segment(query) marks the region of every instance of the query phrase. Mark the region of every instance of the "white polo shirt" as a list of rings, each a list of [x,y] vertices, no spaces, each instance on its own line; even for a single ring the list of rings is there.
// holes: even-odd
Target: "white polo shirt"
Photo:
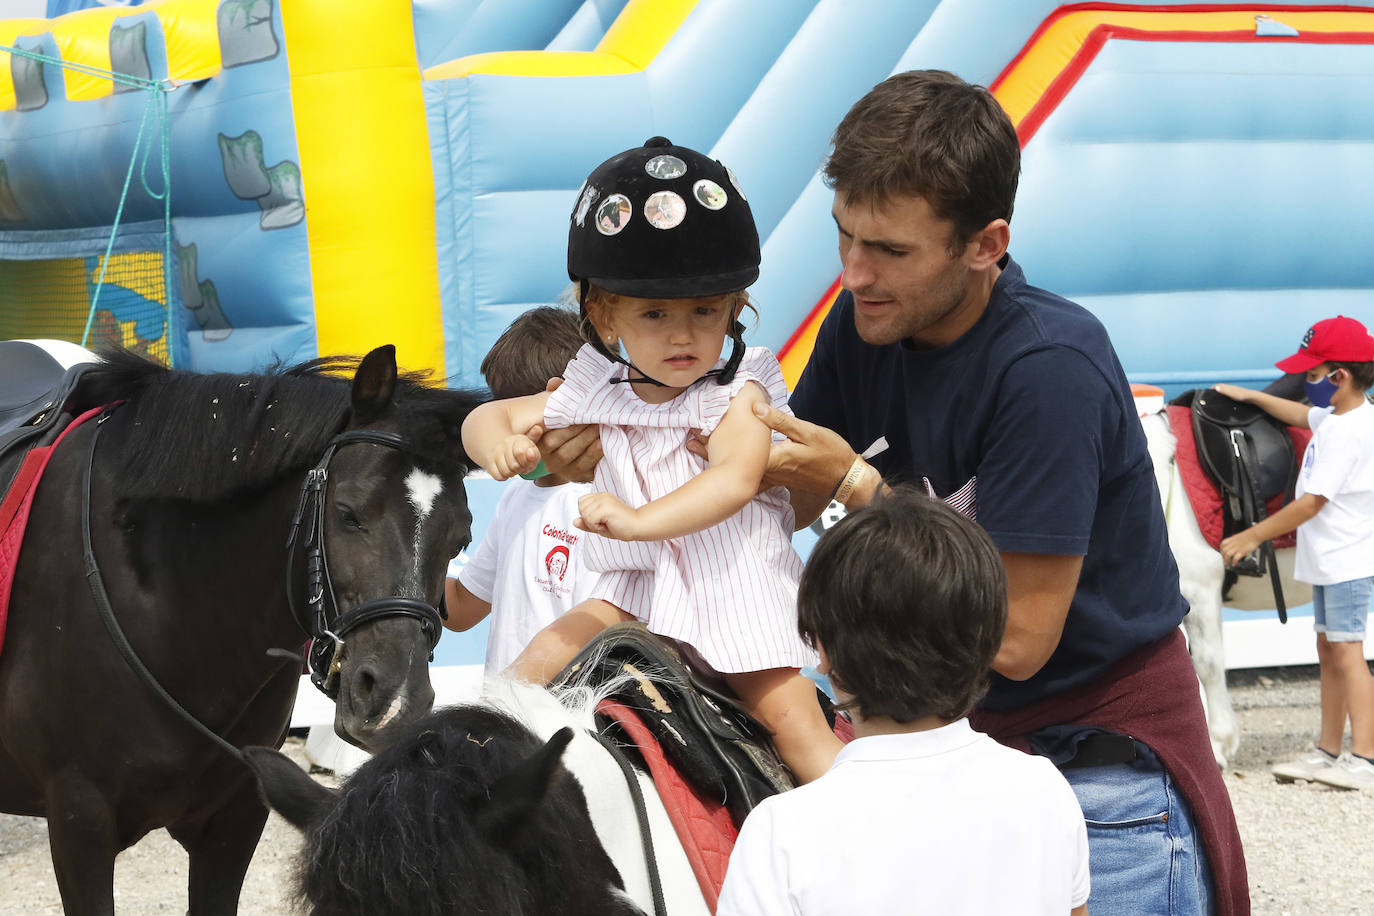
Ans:
[[[1309,492],[1326,498],[1327,502],[1316,516],[1299,526],[1295,559],[1294,578],[1313,585],[1329,585],[1374,575],[1374,407],[1367,402],[1339,416],[1329,408],[1310,408],[1307,421],[1314,433],[1305,453],[1295,489],[1297,498]]]
[[[573,527],[580,497],[593,491],[591,484],[568,483],[542,488],[531,481],[517,478],[507,484],[480,543],[464,565],[451,564],[449,573],[476,597],[492,605],[485,666],[488,676],[504,670],[540,630],[587,597],[598,576],[586,569],[582,557],[586,533]]]
[[[1067,782],[1048,760],[1012,750],[975,731],[965,718],[930,732],[858,738],[843,749],[831,769],[817,781],[764,801],[746,820],[731,858],[716,916],[839,916],[895,914],[1065,914],[1087,901],[1090,887],[1086,829],[1081,810]]]

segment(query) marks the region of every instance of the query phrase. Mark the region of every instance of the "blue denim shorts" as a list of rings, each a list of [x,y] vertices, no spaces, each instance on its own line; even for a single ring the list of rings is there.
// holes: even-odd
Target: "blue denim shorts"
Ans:
[[[1374,576],[1326,585],[1313,585],[1313,596],[1315,630],[1319,633],[1325,633],[1329,642],[1364,642],[1367,622],[1374,586]]]
[[[1210,869],[1190,811],[1170,777],[1161,769],[1141,769],[1128,763],[1061,770],[1080,802],[1086,821],[1090,856],[1091,891],[1088,906],[1092,916],[1197,916],[1212,913]]]

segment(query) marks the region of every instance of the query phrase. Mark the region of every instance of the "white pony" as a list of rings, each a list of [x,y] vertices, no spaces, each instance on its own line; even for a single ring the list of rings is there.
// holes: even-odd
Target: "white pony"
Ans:
[[[1166,413],[1162,411],[1141,416],[1165,514],[1170,546],[1178,566],[1181,592],[1192,607],[1183,624],[1195,670],[1200,682],[1214,756],[1222,769],[1238,750],[1241,736],[1227,689],[1222,626],[1222,591],[1225,568],[1220,553],[1209,545],[1201,531],[1174,458],[1176,443]],[[1232,599],[1247,590],[1242,583],[1252,583],[1256,607],[1272,607],[1272,599],[1266,596],[1272,587],[1268,579],[1243,579],[1233,587]],[[1291,548],[1279,551],[1283,590],[1290,599],[1299,596],[1306,587],[1291,581]]]
[[[573,688],[557,696],[544,688],[496,677],[486,679],[481,702],[507,712],[527,726],[543,742],[563,727],[572,727],[576,734],[563,754],[563,763],[581,784],[596,833],[624,882],[626,893],[646,914],[654,914],[649,872],[632,797],[621,769],[610,754],[591,734],[599,729],[593,713],[599,698],[613,694],[620,685],[615,682],[593,688]],[[668,916],[706,916],[710,911],[688,859],[650,776],[636,768],[635,772],[645,803]]]

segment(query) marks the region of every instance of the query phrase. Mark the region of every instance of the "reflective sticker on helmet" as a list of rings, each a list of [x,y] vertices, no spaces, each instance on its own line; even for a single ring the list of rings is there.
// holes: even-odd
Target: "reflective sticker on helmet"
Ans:
[[[741,199],[747,202],[747,196],[744,192],[735,174],[729,167],[726,167],[726,171],[730,181],[737,193],[740,195]]]
[[[674,228],[682,222],[686,214],[686,204],[682,197],[673,191],[659,191],[651,195],[645,203],[644,216],[654,228],[665,230]]]
[[[659,155],[648,160],[644,167],[647,174],[655,178],[665,180],[676,179],[686,174],[687,168],[686,164],[681,158],[671,155]]]
[[[623,230],[628,223],[632,209],[629,199],[622,194],[612,194],[602,201],[596,210],[595,218],[598,231],[607,236],[613,236]]]
[[[596,187],[587,185],[585,181],[573,216],[574,223],[580,228],[584,226],[586,216],[598,193]]]
[[[704,207],[713,211],[722,209],[728,201],[728,195],[717,183],[709,179],[699,179],[693,186],[693,193],[698,202]]]

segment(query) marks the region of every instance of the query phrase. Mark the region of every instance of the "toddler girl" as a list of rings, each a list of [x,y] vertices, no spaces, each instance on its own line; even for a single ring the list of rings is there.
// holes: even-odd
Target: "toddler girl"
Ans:
[[[825,773],[840,748],[819,707],[814,686],[798,670],[816,658],[797,633],[795,604],[801,561],[791,547],[793,515],[783,487],[759,492],[773,433],[752,411],[759,402],[785,409],[787,390],[777,361],[766,349],[744,347],[739,312],[750,304],[744,289],[758,277],[759,243],[751,212],[733,174],[720,163],[658,136],[601,164],[588,178],[574,205],[569,237],[569,275],[578,285],[586,343],[567,367],[564,382],[555,392],[483,404],[463,425],[466,450],[498,480],[534,469],[540,454],[524,430],[597,423],[604,453],[594,478],[599,491],[580,499],[578,527],[599,536],[587,538],[585,559],[599,578],[589,599],[540,632],[506,674],[546,683],[598,632],[617,622],[639,619],[653,632],[676,640],[722,675],[752,714],[773,732],[777,751],[801,783]],[[708,435],[709,464],[684,447],[695,429]]]

